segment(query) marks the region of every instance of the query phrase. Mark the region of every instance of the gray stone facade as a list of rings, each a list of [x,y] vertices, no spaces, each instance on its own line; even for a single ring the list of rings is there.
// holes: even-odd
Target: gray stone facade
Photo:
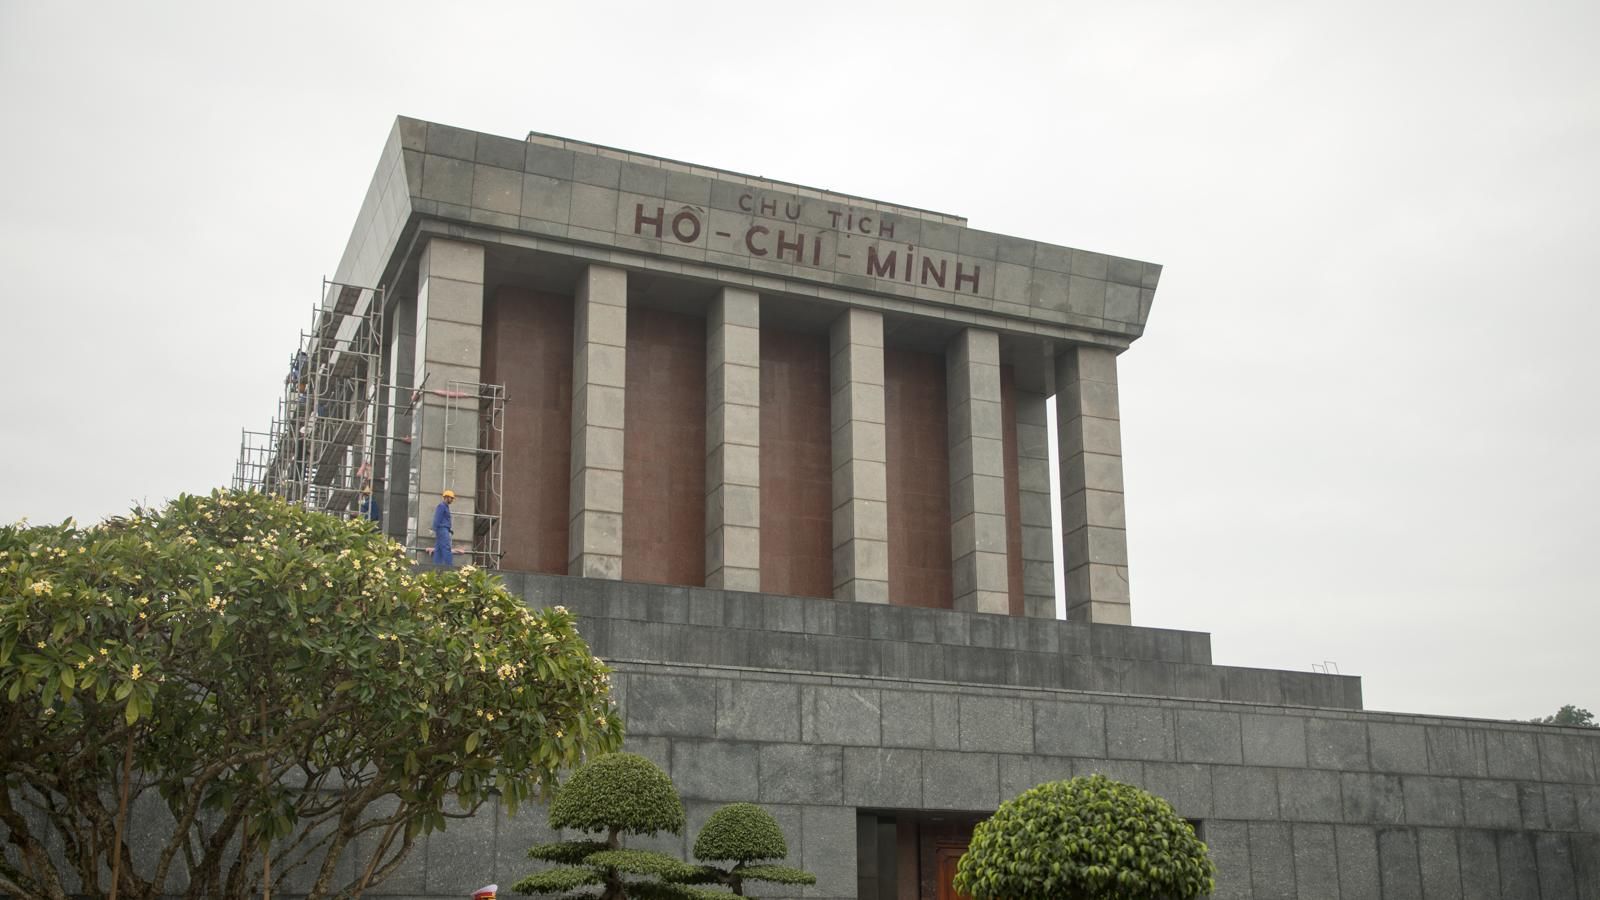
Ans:
[[[1198,822],[1220,871],[1216,897],[1286,900],[1464,897],[1593,900],[1600,898],[1600,734],[1581,729],[1362,711],[1359,678],[1213,666],[1205,633],[1059,622],[735,592],[508,573],[507,584],[537,605],[563,604],[578,614],[584,636],[612,664],[631,749],[654,759],[672,775],[690,812],[687,834],[644,843],[676,854],[688,851],[697,827],[721,803],[757,801],[772,810],[791,841],[791,861],[819,874],[818,886],[770,897],[845,898],[858,896],[858,812],[939,811],[982,813],[1041,781],[1097,772],[1144,787],[1170,800],[1180,814]],[[455,897],[488,880],[507,885],[530,870],[525,846],[548,837],[539,806],[510,817],[494,809],[431,836],[406,873],[381,887],[380,895]]]

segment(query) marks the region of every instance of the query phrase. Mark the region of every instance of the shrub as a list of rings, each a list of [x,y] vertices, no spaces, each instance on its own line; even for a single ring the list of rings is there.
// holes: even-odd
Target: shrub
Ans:
[[[621,834],[652,835],[662,831],[675,834],[682,832],[685,818],[683,805],[669,776],[650,760],[632,753],[619,752],[600,756],[578,770],[558,793],[550,805],[549,824],[555,828],[583,831],[609,831],[609,840]]]
[[[960,860],[954,882],[956,890],[980,900],[1003,898],[1020,900],[1190,900],[1213,892],[1215,869],[1189,823],[1177,815],[1165,800],[1132,786],[1095,775],[1042,784],[1001,805],[995,814],[977,826],[968,850]]]
[[[561,866],[526,876],[512,888],[520,894],[548,894],[616,900],[633,897],[666,900],[713,900],[730,894],[698,885],[719,884],[742,896],[745,880],[792,884],[815,884],[816,877],[799,869],[763,862],[785,858],[788,849],[782,831],[769,813],[752,803],[734,803],[716,810],[699,833],[694,846],[694,857],[707,865],[695,866],[657,852],[624,849],[622,836],[682,832],[685,811],[670,778],[654,762],[630,753],[612,753],[595,759],[572,775],[551,804],[548,823],[554,828],[603,833],[604,840],[580,839],[534,846],[528,855]],[[708,864],[716,862],[733,863],[727,869]]]
[[[786,858],[788,852],[785,838],[775,819],[764,809],[752,803],[734,803],[717,809],[698,833],[693,849],[693,856],[703,863],[733,863],[728,869],[706,864],[701,869],[696,880],[720,883],[729,887],[734,895],[743,895],[746,880],[798,885],[816,884],[815,876],[801,869],[762,862]]]
[[[695,898],[703,892],[697,888],[670,882],[691,880],[696,868],[661,852],[624,849],[621,839],[626,835],[653,835],[659,832],[681,833],[684,823],[684,807],[668,775],[648,759],[631,753],[618,752],[597,757],[572,774],[550,805],[549,824],[554,828],[604,834],[603,840],[579,839],[535,846],[529,850],[530,857],[562,865],[527,876],[512,886],[515,893],[536,895],[595,896],[609,900],[631,897]]]

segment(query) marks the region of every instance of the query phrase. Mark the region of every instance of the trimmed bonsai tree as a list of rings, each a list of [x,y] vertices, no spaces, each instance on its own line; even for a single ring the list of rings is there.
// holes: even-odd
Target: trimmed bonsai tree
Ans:
[[[1038,785],[1002,805],[994,815],[977,826],[967,852],[959,862],[954,881],[955,890],[977,899],[1004,898],[1015,900],[1190,900],[1213,892],[1215,869],[1192,827],[1166,801],[1136,787],[1095,775]]]
[[[622,839],[625,834],[651,836],[661,832],[680,834],[686,820],[682,802],[668,775],[651,761],[634,753],[618,752],[599,756],[573,773],[551,801],[548,819],[551,828],[603,835],[600,839],[579,839],[534,846],[528,856],[562,865],[524,877],[512,887],[518,894],[548,894],[616,900],[631,897],[696,898],[702,890],[668,881],[692,880],[697,868],[663,853],[623,848]]]
[[[764,809],[752,803],[733,803],[717,809],[698,833],[693,849],[694,858],[703,863],[695,880],[724,884],[736,895],[744,895],[744,881],[749,880],[794,885],[816,884],[816,877],[802,869],[774,864],[786,857],[788,852],[784,835],[773,816]]]

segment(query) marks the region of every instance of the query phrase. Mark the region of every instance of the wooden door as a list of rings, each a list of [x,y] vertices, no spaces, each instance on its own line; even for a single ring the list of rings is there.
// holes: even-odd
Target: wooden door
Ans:
[[[967,842],[940,842],[935,849],[935,857],[938,891],[937,900],[972,900],[968,896],[957,892],[953,886],[953,882],[959,860],[967,848]]]

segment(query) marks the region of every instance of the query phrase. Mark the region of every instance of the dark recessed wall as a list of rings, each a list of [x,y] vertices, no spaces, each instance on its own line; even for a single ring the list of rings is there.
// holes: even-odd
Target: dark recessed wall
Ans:
[[[889,595],[891,604],[949,609],[953,605],[945,364],[943,355],[887,349],[884,356],[888,506]]]
[[[567,572],[573,349],[573,302],[571,297],[502,286],[486,303],[483,345],[484,381],[505,385],[507,399],[503,448],[503,493],[499,511],[503,536],[503,569],[563,574]]]
[[[762,591],[772,593],[820,597],[832,597],[831,408],[828,335],[783,331],[763,326],[760,336],[761,372],[760,447],[761,528],[760,559]]]
[[[627,323],[622,576],[625,580],[682,585],[704,585],[705,568],[706,324],[703,318],[630,306]]]
[[[1021,616],[1025,614],[1023,570],[1019,464],[1015,381],[1013,366],[1001,366],[1002,427],[1009,609],[1010,615]]]

